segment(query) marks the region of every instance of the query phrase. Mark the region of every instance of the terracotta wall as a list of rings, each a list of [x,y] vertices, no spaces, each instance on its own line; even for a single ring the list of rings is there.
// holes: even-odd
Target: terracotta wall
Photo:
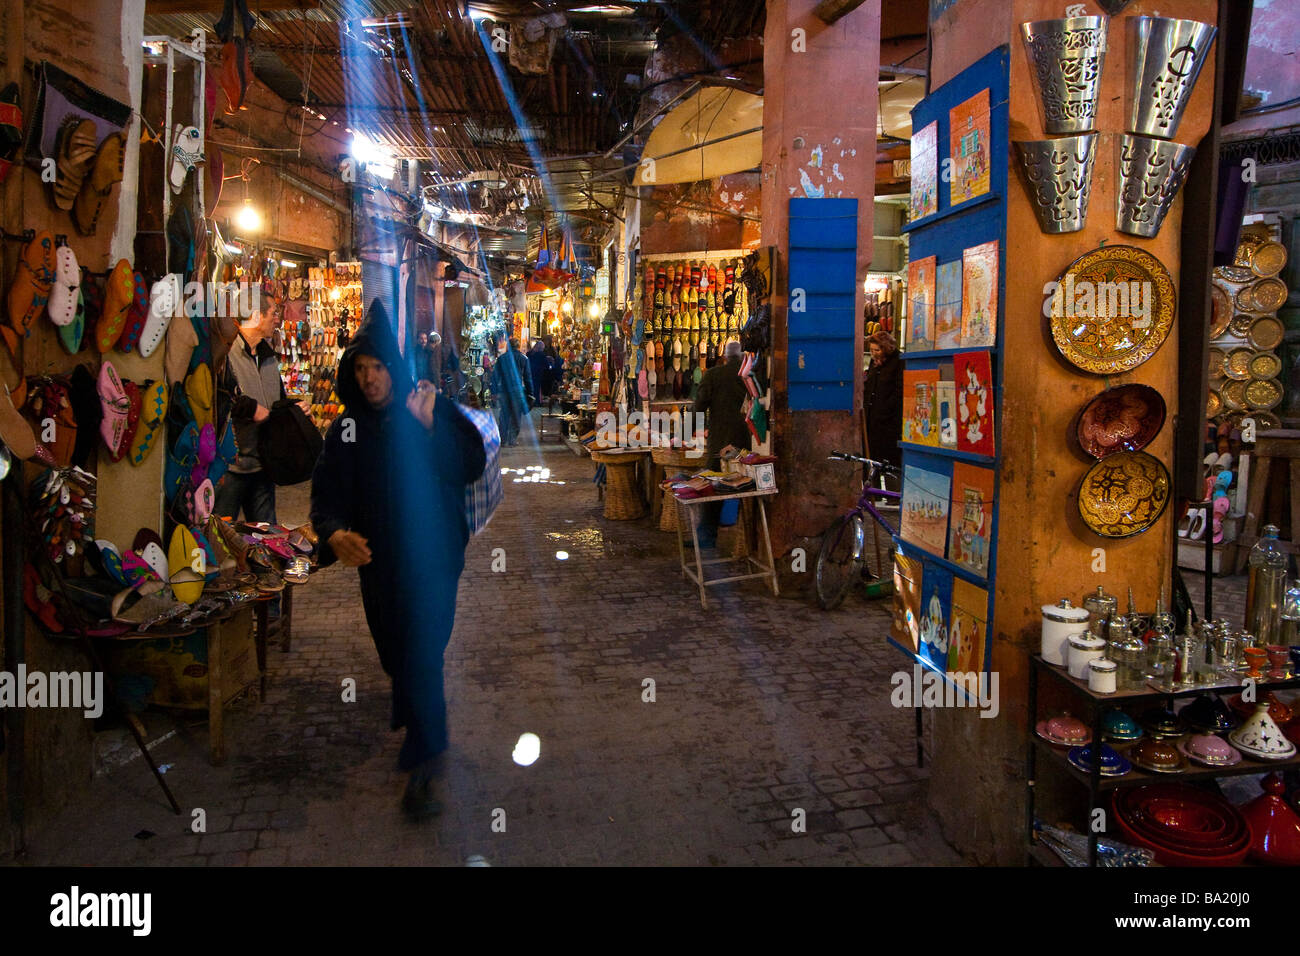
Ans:
[[[1177,326],[1152,358],[1129,374],[1106,378],[1080,371],[1060,358],[1043,315],[1044,284],[1057,279],[1073,260],[1101,244],[1138,246],[1158,257],[1178,287],[1182,200],[1179,196],[1156,239],[1141,239],[1115,231],[1114,215],[1118,174],[1118,134],[1126,123],[1127,17],[1156,12],[1151,0],[1139,0],[1110,22],[1098,120],[1099,142],[1087,222],[1082,231],[1057,237],[1042,234],[1016,169],[1011,172],[1008,202],[1002,391],[998,542],[992,666],[999,676],[1001,714],[996,720],[980,719],[974,710],[936,710],[931,801],[942,819],[947,838],[980,862],[1024,862],[1025,722],[1028,655],[1039,651],[1041,606],[1069,596],[1077,605],[1084,593],[1101,585],[1122,598],[1131,585],[1140,609],[1150,609],[1169,574],[1174,522],[1171,507],[1151,530],[1127,540],[1103,539],[1088,531],[1077,515],[1076,491],[1090,463],[1070,435],[1080,407],[1106,387],[1134,381],[1150,385],[1162,392],[1171,417],[1149,451],[1171,468],[1179,382]],[[1030,63],[1018,32],[1020,22],[1061,16],[1061,5],[1049,0],[961,0],[933,25],[932,82],[936,87],[998,45],[1011,44],[1010,139],[1045,139]],[[1204,70],[1175,139],[1195,146],[1210,127],[1214,80],[1212,60]],[[1216,22],[1218,9],[1214,0],[1160,3],[1159,14]],[[1104,550],[1105,571],[1092,571],[1097,548]],[[1087,5],[1089,15],[1102,12],[1094,2]]]
[[[757,248],[759,241],[760,175],[756,173],[739,173],[701,182],[654,187],[642,201],[641,250],[644,255],[690,251]]]

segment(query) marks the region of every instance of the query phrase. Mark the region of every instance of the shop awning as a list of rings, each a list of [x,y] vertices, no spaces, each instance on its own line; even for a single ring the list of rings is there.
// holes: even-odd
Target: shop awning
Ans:
[[[758,167],[762,161],[763,96],[727,87],[706,87],[693,94],[667,114],[650,134],[634,179],[634,185],[661,185],[705,180]]]

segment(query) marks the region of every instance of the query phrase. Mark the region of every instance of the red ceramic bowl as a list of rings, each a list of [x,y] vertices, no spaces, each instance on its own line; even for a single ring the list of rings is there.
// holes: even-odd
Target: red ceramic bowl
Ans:
[[[1116,814],[1115,821],[1122,837],[1125,841],[1137,846],[1154,850],[1156,863],[1166,866],[1206,867],[1225,867],[1242,865],[1249,851],[1249,839],[1242,848],[1223,855],[1209,855],[1185,852],[1175,849],[1164,843],[1144,836],[1129,825],[1122,815]]]
[[[1214,809],[1200,804],[1168,798],[1155,798],[1146,802],[1142,807],[1143,814],[1159,826],[1189,840],[1200,840],[1211,842],[1221,838],[1230,831],[1230,821],[1225,815]]]
[[[1233,856],[1250,846],[1250,831],[1240,813],[1228,803],[1213,794],[1190,787],[1158,784],[1126,791],[1116,791],[1113,803],[1115,814],[1132,832],[1139,834],[1151,843],[1186,856],[1214,857]],[[1192,830],[1180,830],[1170,823],[1214,825],[1213,820],[1224,820],[1224,831],[1214,836]]]
[[[1178,832],[1157,824],[1143,812],[1125,812],[1118,815],[1134,830],[1153,842],[1185,854],[1208,856],[1219,856],[1235,852],[1249,843],[1249,831],[1236,826],[1228,833],[1208,840],[1189,839]]]

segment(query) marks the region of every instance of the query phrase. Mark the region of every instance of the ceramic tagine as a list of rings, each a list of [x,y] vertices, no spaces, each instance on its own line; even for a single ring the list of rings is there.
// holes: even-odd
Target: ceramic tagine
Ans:
[[[1240,727],[1229,734],[1229,741],[1245,755],[1258,760],[1280,760],[1287,759],[1295,755],[1297,751],[1296,745],[1286,737],[1270,715],[1268,702],[1260,702],[1257,706],[1254,714]]]
[[[1252,837],[1249,855],[1252,860],[1263,864],[1289,866],[1300,865],[1300,817],[1283,799],[1285,788],[1280,773],[1274,772],[1265,777],[1261,784],[1265,793],[1240,809],[1250,828]]]

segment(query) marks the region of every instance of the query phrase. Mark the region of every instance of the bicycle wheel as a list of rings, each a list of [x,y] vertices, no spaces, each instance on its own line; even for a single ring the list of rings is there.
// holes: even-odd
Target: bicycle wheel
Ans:
[[[861,515],[853,514],[839,517],[825,533],[815,566],[815,583],[818,602],[821,609],[828,610],[838,607],[859,576],[862,551],[863,527]]]

